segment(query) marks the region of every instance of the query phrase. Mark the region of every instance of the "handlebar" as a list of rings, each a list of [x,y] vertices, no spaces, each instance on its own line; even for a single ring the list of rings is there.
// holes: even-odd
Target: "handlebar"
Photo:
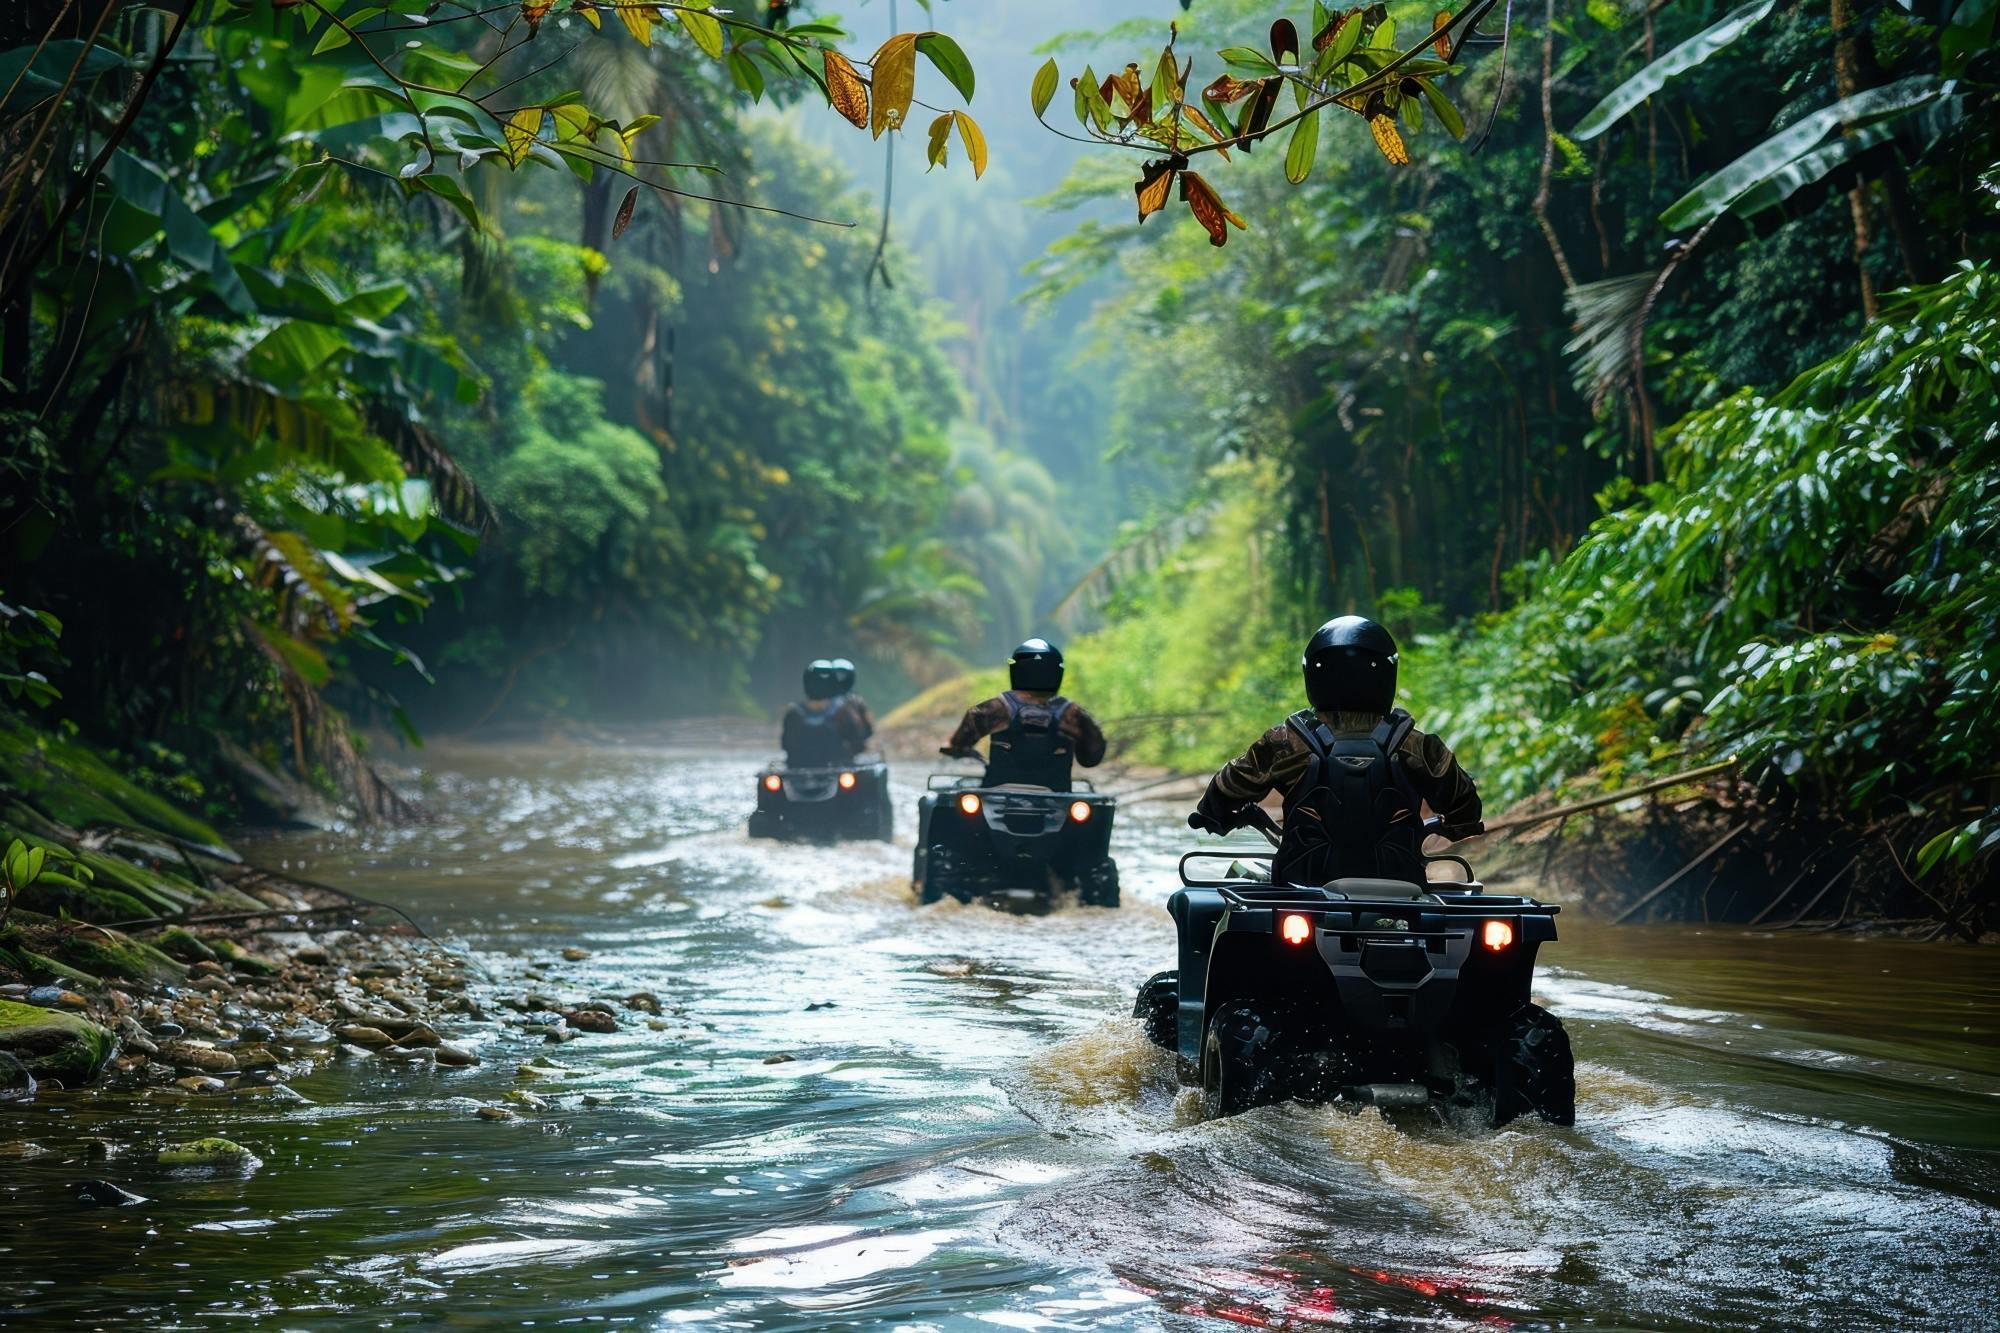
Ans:
[[[1190,828],[1222,835],[1239,828],[1256,828],[1275,848],[1282,837],[1282,828],[1260,804],[1246,804],[1235,811],[1221,827],[1198,811],[1187,816]],[[1454,842],[1484,832],[1483,822],[1467,826],[1449,826],[1441,817],[1433,814],[1422,821],[1422,837],[1440,836]]]

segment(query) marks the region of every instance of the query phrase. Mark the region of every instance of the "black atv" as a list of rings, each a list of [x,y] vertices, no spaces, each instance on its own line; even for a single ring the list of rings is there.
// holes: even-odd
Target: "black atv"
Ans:
[[[1559,1019],[1529,1000],[1536,950],[1555,937],[1556,906],[1521,897],[1485,894],[1462,856],[1426,857],[1463,866],[1465,879],[1418,884],[1389,879],[1337,879],[1322,887],[1275,885],[1238,861],[1221,879],[1192,876],[1188,865],[1203,858],[1269,861],[1269,854],[1194,851],[1180,860],[1181,889],[1168,902],[1179,931],[1179,969],[1154,975],[1140,990],[1134,1012],[1153,1042],[1177,1054],[1181,1079],[1200,1082],[1208,1116],[1224,1116],[1288,1098],[1406,1107],[1478,1107],[1496,1127],[1530,1111],[1559,1126],[1574,1123],[1574,1070],[1569,1039]],[[1237,816],[1276,842],[1276,827],[1262,808],[1248,807]]]
[[[1079,790],[1065,791],[1026,785],[983,786],[978,778],[933,774],[919,803],[919,820],[912,879],[920,902],[931,903],[950,896],[967,903],[980,898],[997,907],[1031,911],[1051,908],[1060,892],[1073,889],[1084,906],[1110,908],[1119,904],[1118,870],[1108,851],[1117,799],[1097,792],[1087,781],[1078,780]]]
[[[839,767],[788,768],[774,762],[759,775],[757,808],[750,817],[747,834],[753,838],[822,841],[845,839],[892,839],[893,815],[886,763],[873,756],[858,756],[852,764]]]

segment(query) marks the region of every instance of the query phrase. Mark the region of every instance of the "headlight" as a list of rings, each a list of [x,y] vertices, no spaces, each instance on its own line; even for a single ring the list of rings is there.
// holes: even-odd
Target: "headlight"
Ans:
[[[976,794],[967,792],[958,798],[958,805],[961,811],[968,816],[978,814],[982,806],[981,798]]]
[[[1484,923],[1482,934],[1482,941],[1487,949],[1497,952],[1508,948],[1514,942],[1514,930],[1510,923],[1504,921],[1492,920]]]
[[[837,782],[840,790],[851,790],[857,785],[857,776],[854,772],[843,771],[838,775]]]
[[[782,779],[777,773],[767,774],[762,783],[766,790],[775,793],[782,789]]]
[[[1085,801],[1079,800],[1072,803],[1069,809],[1069,816],[1074,822],[1081,823],[1085,822],[1091,817],[1092,809],[1091,804]]]

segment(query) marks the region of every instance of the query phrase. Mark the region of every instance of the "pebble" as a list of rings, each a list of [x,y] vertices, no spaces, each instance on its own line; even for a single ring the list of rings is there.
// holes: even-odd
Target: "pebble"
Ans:
[[[391,961],[380,961],[364,965],[354,972],[357,977],[373,979],[386,978],[395,978],[403,976],[407,970],[402,963]]]
[[[662,1005],[657,996],[651,992],[641,991],[628,996],[625,1001],[627,1008],[644,1012],[657,1017],[662,1013]]]
[[[764,1057],[762,1064],[771,1065],[795,1062],[796,1057],[788,1053],[779,1053]]]
[[[399,1046],[433,1048],[441,1045],[441,1039],[435,1031],[427,1025],[419,1023],[394,1039]]]
[[[590,952],[579,947],[572,946],[564,948],[561,952],[564,959],[572,962],[583,961],[590,957]]]
[[[293,951],[291,957],[293,961],[313,966],[324,965],[330,961],[330,954],[321,944],[308,944]]]
[[[27,992],[25,998],[27,1003],[41,1007],[80,1010],[88,1007],[88,1000],[79,993],[56,986],[48,985],[33,988]]]
[[[191,1041],[168,1042],[159,1052],[164,1060],[176,1066],[210,1072],[237,1069],[237,1057],[233,1054]]]
[[[252,1022],[243,1025],[239,1031],[239,1036],[246,1040],[256,1042],[267,1042],[273,1040],[275,1033],[271,1027],[261,1022]]]
[[[191,980],[206,977],[224,976],[226,969],[217,961],[210,959],[198,961],[190,966],[187,975]]]
[[[544,1098],[534,1092],[523,1089],[516,1089],[506,1094],[506,1100],[534,1111],[546,1111],[550,1109],[550,1103]]]
[[[564,1020],[572,1027],[580,1031],[603,1034],[618,1031],[619,1026],[615,1018],[610,1014],[594,1008],[580,1008],[563,1013]]]
[[[480,1063],[478,1056],[469,1049],[447,1042],[440,1041],[433,1052],[437,1064],[448,1067],[469,1067]]]
[[[226,1086],[223,1081],[208,1075],[192,1075],[175,1080],[175,1086],[195,1094],[209,1095],[225,1091]]]
[[[252,1045],[237,1048],[234,1052],[238,1066],[247,1070],[269,1069],[281,1063],[279,1057],[269,1049],[260,1045]]]
[[[506,1107],[494,1105],[483,1105],[478,1109],[477,1114],[479,1118],[491,1121],[504,1121],[517,1119],[515,1113]]]
[[[344,1041],[356,1046],[371,1049],[377,1049],[387,1047],[393,1044],[393,1039],[378,1027],[356,1024],[347,1024],[336,1027],[334,1031]]]

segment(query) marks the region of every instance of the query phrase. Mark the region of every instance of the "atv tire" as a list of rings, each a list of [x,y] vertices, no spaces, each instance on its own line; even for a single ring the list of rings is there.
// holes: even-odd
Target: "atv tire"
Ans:
[[[777,817],[769,811],[758,810],[752,812],[748,820],[747,836],[752,839],[776,839],[780,833]]]
[[[1211,1119],[1232,1115],[1287,1098],[1292,1093],[1285,1072],[1285,1040],[1278,1026],[1255,1005],[1240,1001],[1223,1006],[1211,1020],[1203,1047],[1202,1080],[1205,1115]]]
[[[942,845],[932,845],[925,859],[925,872],[917,885],[920,904],[933,904],[948,896],[964,898],[964,893],[956,882],[954,858],[950,850]]]
[[[1179,977],[1177,969],[1155,974],[1139,988],[1133,1011],[1134,1017],[1140,1020],[1147,1039],[1154,1045],[1171,1052],[1177,1048]]]
[[[894,810],[888,801],[886,791],[882,797],[878,807],[874,837],[885,842],[892,842],[894,838]]]
[[[1575,1087],[1573,1055],[1567,1032],[1556,1017],[1535,1004],[1525,1004],[1518,1008],[1495,1038],[1493,1123],[1496,1128],[1532,1111],[1551,1124],[1566,1126],[1575,1124]]]
[[[1107,858],[1084,869],[1077,877],[1077,885],[1081,906],[1101,908],[1116,908],[1120,902],[1120,891],[1118,871],[1115,861]]]

